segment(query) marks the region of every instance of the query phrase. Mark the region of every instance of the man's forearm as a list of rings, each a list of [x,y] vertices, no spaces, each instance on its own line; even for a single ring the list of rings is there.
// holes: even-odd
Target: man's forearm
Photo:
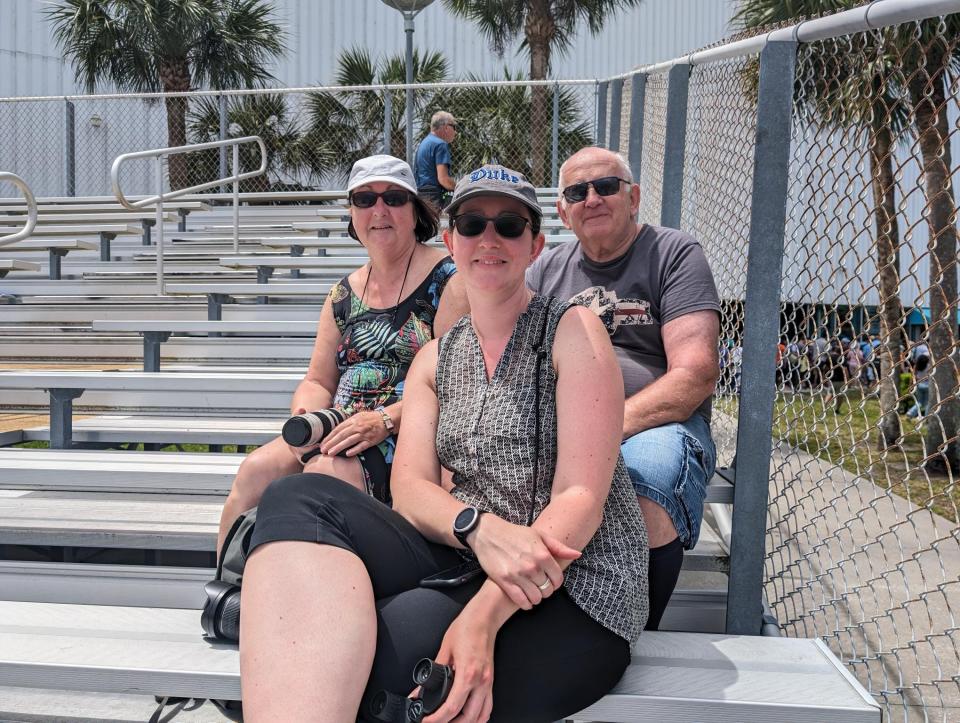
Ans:
[[[623,438],[632,436],[642,431],[673,422],[683,422],[690,418],[699,406],[714,392],[715,380],[705,381],[702,376],[694,373],[690,370],[680,368],[669,371],[653,383],[625,400]]]

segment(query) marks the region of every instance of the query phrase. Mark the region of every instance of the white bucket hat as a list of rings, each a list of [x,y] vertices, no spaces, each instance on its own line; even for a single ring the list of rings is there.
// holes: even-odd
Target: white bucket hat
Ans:
[[[376,182],[386,182],[398,185],[416,194],[417,190],[415,179],[411,168],[405,161],[389,155],[382,154],[370,156],[359,160],[352,167],[349,178],[347,188],[348,193],[360,186]]]

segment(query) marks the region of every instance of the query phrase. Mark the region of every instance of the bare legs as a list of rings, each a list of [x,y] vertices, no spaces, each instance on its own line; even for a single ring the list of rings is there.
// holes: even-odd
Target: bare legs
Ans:
[[[307,466],[303,467],[285,442],[278,437],[248,455],[241,464],[221,513],[216,550],[219,551],[232,524],[241,513],[258,505],[264,491],[273,480],[303,471],[327,474],[342,479],[363,490],[363,473],[359,461],[355,458],[318,456],[308,461]]]
[[[679,536],[668,513],[663,507],[646,497],[638,495],[638,499],[644,518],[647,529],[649,548],[656,548],[668,544]]]
[[[341,548],[297,541],[267,543],[256,549],[247,562],[242,590],[240,655],[244,716],[249,723],[264,721],[316,721],[324,723],[354,723],[372,665],[376,642],[377,626],[373,592],[366,568],[357,556]]]

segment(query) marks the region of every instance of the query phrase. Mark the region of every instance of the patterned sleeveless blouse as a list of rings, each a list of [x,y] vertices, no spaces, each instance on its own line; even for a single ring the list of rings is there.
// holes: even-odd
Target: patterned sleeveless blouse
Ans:
[[[482,353],[469,317],[462,318],[440,341],[436,378],[440,412],[436,442],[440,463],[453,472],[454,496],[460,501],[494,513],[515,524],[526,525],[533,491],[532,484],[537,484],[533,516],[538,516],[549,502],[557,460],[556,372],[550,359],[558,322],[571,304],[537,294],[519,318],[491,380],[487,380]],[[618,458],[599,529],[578,558],[566,569],[564,587],[575,603],[597,622],[630,642],[638,639],[648,616],[647,572],[648,544],[644,521],[622,457]],[[539,478],[533,481],[536,352],[536,347],[546,317],[544,348],[549,354],[541,364]],[[591,410],[583,410],[583,420],[589,420]]]
[[[404,380],[414,356],[433,336],[433,323],[445,285],[456,271],[453,260],[448,256],[439,261],[419,286],[397,305],[386,309],[374,309],[367,305],[351,287],[347,276],[340,280],[330,292],[334,317],[341,336],[336,352],[336,360],[340,378],[333,405],[351,413],[392,404],[402,398]],[[387,464],[392,463],[396,437],[391,435],[378,446]]]

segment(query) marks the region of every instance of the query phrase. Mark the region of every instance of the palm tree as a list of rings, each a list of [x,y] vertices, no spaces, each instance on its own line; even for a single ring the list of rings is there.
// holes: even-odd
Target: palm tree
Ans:
[[[896,141],[902,137],[906,127],[907,110],[902,90],[894,80],[900,72],[896,62],[871,35],[862,34],[851,39],[851,46],[841,54],[819,43],[802,46],[801,57],[803,72],[797,75],[795,94],[800,103],[798,110],[801,120],[828,131],[833,130],[858,136],[865,141],[869,159],[872,192],[874,200],[874,254],[879,283],[879,313],[882,343],[878,351],[881,363],[879,404],[880,410],[878,449],[883,450],[898,444],[902,434],[898,410],[898,368],[905,344],[903,329],[904,312],[899,295],[900,274],[899,255],[900,234],[897,215],[896,192],[897,184],[893,163]],[[861,0],[742,0],[733,22],[748,30],[795,21],[857,6]]]
[[[957,205],[953,190],[951,146],[948,113],[948,83],[960,77],[960,15],[954,14],[941,19],[935,18],[902,26],[889,36],[891,54],[899,58],[912,106],[913,120],[921,156],[930,252],[929,297],[931,323],[928,329],[928,345],[934,365],[930,376],[931,392],[925,425],[926,468],[935,472],[960,471],[960,400],[958,396],[957,340],[958,308],[958,260]]]
[[[551,68],[551,56],[554,51],[561,54],[569,50],[578,26],[583,20],[593,35],[600,31],[608,18],[621,9],[639,6],[641,0],[444,0],[446,7],[456,14],[477,24],[482,34],[490,40],[496,52],[502,55],[506,47],[523,33],[524,39],[522,46],[530,55],[530,80],[546,80]],[[548,113],[548,88],[541,86],[532,88],[530,105],[530,163],[531,179],[535,185],[546,185],[548,170],[546,160],[549,130]]]
[[[179,93],[206,85],[215,89],[257,86],[272,78],[265,66],[285,51],[283,30],[273,19],[273,6],[265,0],[55,0],[45,16],[53,23],[54,37],[65,58],[72,62],[76,79],[90,92],[107,83],[123,91]],[[186,120],[187,98],[168,96],[165,100],[169,146],[186,145]],[[188,172],[185,156],[169,157],[170,188],[182,188],[187,184]]]
[[[341,181],[357,159],[382,151],[384,124],[384,100],[380,92],[355,90],[338,92],[310,92],[306,97],[307,128],[301,142],[304,168],[317,178],[332,181]],[[375,61],[365,49],[351,49],[342,52],[338,58],[335,78],[338,85],[352,86],[405,84],[405,59],[398,55]],[[449,63],[441,53],[434,51],[422,57],[415,49],[413,57],[413,74],[415,83],[436,83],[448,80]],[[390,139],[392,152],[396,153],[405,144],[405,91],[391,91]],[[433,94],[420,89],[414,96],[414,117],[422,119]]]
[[[267,170],[265,174],[240,182],[241,192],[260,192],[272,190],[276,181],[286,188],[289,184],[281,182],[281,178],[295,179],[298,170],[303,167],[301,133],[287,105],[285,95],[277,93],[264,93],[255,95],[229,98],[227,108],[228,138],[256,135],[261,136],[267,149]],[[188,125],[192,142],[198,143],[218,140],[220,136],[220,111],[218,98],[204,97],[192,107],[188,117]],[[190,157],[190,185],[198,184],[215,179],[218,175],[219,150],[194,152]],[[260,163],[260,150],[251,144],[239,147],[239,173],[256,169]]]
[[[436,94],[422,117],[428,119],[434,109],[450,108],[469,109],[470,113],[462,113],[458,118],[459,130],[454,153],[455,169],[462,174],[489,162],[499,163],[531,176],[531,139],[529,135],[517,133],[517,118],[530,117],[533,94],[528,86],[464,86]],[[576,94],[572,90],[559,90],[558,155],[563,158],[592,143],[590,123],[582,117]],[[514,76],[505,68],[503,80],[510,81],[523,79],[518,75]],[[482,80],[470,74],[465,80],[472,83]]]

